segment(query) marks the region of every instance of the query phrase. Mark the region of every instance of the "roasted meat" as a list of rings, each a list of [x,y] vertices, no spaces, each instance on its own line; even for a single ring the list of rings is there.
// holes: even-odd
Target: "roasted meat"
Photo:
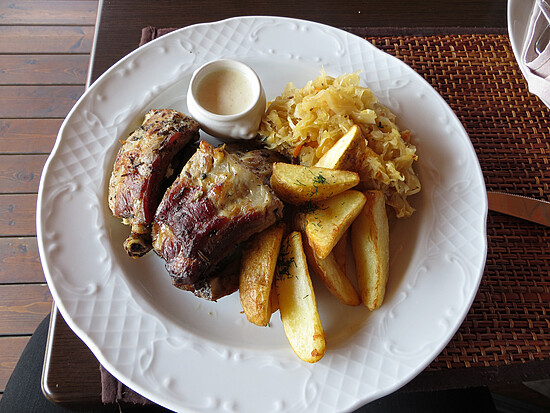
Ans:
[[[238,286],[238,265],[232,270],[231,265],[239,262],[239,245],[252,235],[265,229],[282,217],[283,205],[271,189],[257,173],[268,170],[268,166],[254,172],[234,154],[228,152],[223,146],[215,148],[202,140],[198,149],[183,168],[179,176],[165,194],[155,216],[152,230],[154,250],[166,261],[166,267],[176,287],[194,292],[198,296],[212,301],[236,290]],[[260,155],[256,162],[267,158]]]
[[[151,227],[155,212],[165,190],[177,175],[172,164],[180,157],[184,149],[189,142],[199,140],[199,124],[189,117],[173,110],[163,109],[161,110],[152,110],[146,114],[143,124],[124,141],[117,155],[109,184],[109,206],[114,216],[121,218],[124,223],[131,226],[131,233],[124,243],[124,247],[130,256],[137,257],[144,255],[152,248]],[[170,174],[175,175],[170,181]]]
[[[245,141],[225,145],[226,146],[226,150],[231,153],[237,156],[241,162],[250,170],[260,178],[265,185],[269,186],[270,179],[272,174],[274,162],[287,162],[286,158],[277,152],[260,147],[252,143]]]

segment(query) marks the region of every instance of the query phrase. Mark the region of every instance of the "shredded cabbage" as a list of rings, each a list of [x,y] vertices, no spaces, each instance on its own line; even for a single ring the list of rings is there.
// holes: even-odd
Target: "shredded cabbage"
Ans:
[[[407,200],[407,197],[420,191],[421,185],[413,167],[413,162],[417,160],[416,149],[409,141],[410,131],[401,131],[395,123],[395,116],[388,108],[381,104],[369,88],[359,86],[360,77],[358,73],[345,74],[335,78],[328,76],[323,70],[321,75],[306,84],[303,88],[299,89],[289,82],[282,94],[271,102],[261,122],[259,133],[266,146],[291,158],[297,158],[301,164],[308,166],[314,165],[355,123],[359,126],[368,143],[368,153],[359,172],[363,189],[380,189],[385,193],[386,203],[394,209],[397,217],[408,217],[415,211]]]

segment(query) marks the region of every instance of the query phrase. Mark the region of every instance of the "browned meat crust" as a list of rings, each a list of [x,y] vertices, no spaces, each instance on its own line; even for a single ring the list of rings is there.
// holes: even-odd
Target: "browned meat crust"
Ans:
[[[138,257],[143,255],[151,249],[151,241],[150,228],[156,209],[169,182],[164,182],[169,179],[171,163],[189,142],[199,140],[199,124],[189,117],[173,110],[163,109],[161,110],[152,110],[146,114],[143,124],[125,140],[117,155],[109,184],[109,206],[114,216],[122,218],[124,223],[131,226],[131,234],[124,243],[124,247],[131,257]]]
[[[238,284],[233,273],[223,276],[217,272],[227,270],[226,262],[220,264],[223,258],[231,254],[239,254],[237,246],[255,233],[267,228],[282,217],[283,204],[268,186],[263,184],[262,180],[234,155],[227,152],[223,146],[216,148],[203,141],[196,152],[187,163],[173,185],[167,190],[157,211],[152,229],[154,250],[166,261],[166,267],[176,287],[193,292],[197,295],[207,299],[215,299],[222,295],[235,291]],[[227,263],[240,261],[234,255]]]
[[[231,153],[237,156],[244,165],[261,179],[264,184],[269,186],[270,179],[272,174],[274,162],[288,162],[288,160],[282,155],[274,151],[263,148],[246,141],[226,145],[226,150]]]

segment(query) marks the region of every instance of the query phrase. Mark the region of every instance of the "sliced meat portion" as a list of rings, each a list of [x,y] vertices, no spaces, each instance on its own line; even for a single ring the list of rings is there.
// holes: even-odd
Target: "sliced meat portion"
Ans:
[[[143,124],[124,141],[117,155],[109,184],[109,206],[114,216],[124,219],[123,223],[131,226],[131,233],[124,243],[124,247],[130,256],[137,257],[144,255],[152,248],[151,225],[157,207],[165,190],[173,180],[177,174],[171,167],[172,162],[179,158],[185,147],[189,142],[199,140],[199,124],[191,118],[174,110],[162,109],[149,111],[146,115]],[[173,178],[169,180],[172,172]]]
[[[176,287],[194,292],[198,296],[212,300],[236,290],[239,281],[234,277],[238,270],[239,244],[255,233],[264,230],[282,217],[283,205],[271,189],[235,155],[228,152],[223,146],[216,148],[202,140],[197,151],[189,160],[176,180],[166,192],[157,211],[152,229],[154,250],[166,261],[166,267]],[[230,271],[229,266],[237,263],[236,271]]]

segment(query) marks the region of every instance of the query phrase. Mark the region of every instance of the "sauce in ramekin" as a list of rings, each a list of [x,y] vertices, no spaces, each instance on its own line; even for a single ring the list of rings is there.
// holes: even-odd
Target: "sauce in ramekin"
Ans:
[[[230,68],[222,68],[206,75],[199,83],[197,87],[197,100],[200,105],[210,112],[221,115],[231,115],[239,113],[247,109],[253,102],[254,97],[251,92],[251,86],[249,81],[243,73],[237,70]]]

